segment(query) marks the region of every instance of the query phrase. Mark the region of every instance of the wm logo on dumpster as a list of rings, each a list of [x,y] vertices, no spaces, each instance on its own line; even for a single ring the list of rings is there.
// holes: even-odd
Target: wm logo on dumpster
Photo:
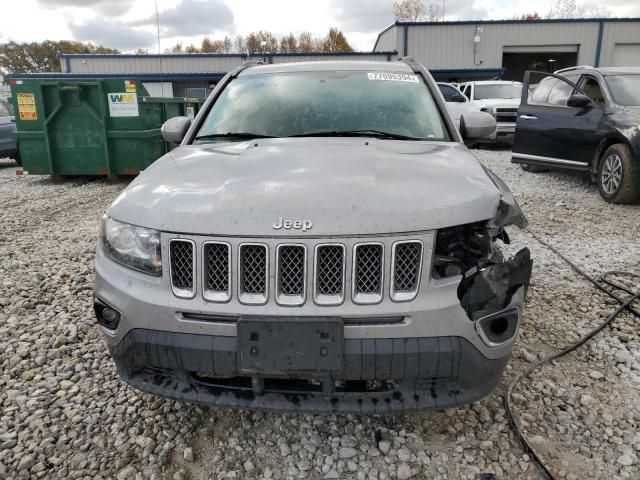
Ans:
[[[135,117],[139,116],[137,94],[133,93],[119,92],[109,93],[107,95],[109,110],[110,117]]]
[[[109,97],[113,103],[132,103],[136,100],[136,96],[130,93],[111,93],[110,92]]]

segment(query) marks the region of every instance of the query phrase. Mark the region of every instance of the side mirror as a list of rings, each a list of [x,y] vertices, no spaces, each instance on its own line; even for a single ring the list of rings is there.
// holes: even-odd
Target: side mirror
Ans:
[[[484,112],[466,112],[461,115],[460,124],[460,131],[464,140],[477,139],[489,136],[496,130],[496,120],[491,114]]]
[[[161,135],[167,142],[174,143],[181,143],[191,125],[192,120],[189,117],[179,116],[168,119],[161,127]]]
[[[592,107],[594,102],[591,98],[583,94],[577,93],[570,96],[567,102],[568,107],[584,109]]]
[[[450,101],[452,102],[461,103],[465,103],[467,100],[465,96],[461,94],[456,94],[452,96]]]

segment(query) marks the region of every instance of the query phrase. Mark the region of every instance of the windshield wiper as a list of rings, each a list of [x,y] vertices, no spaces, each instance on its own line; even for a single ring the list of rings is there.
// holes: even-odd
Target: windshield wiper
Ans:
[[[390,139],[405,140],[428,140],[424,138],[415,137],[398,134],[370,129],[363,129],[360,130],[322,131],[291,135],[288,137],[322,137],[345,136],[353,136],[374,137]]]
[[[271,135],[266,135],[248,132],[228,132],[226,133],[221,133],[207,134],[196,136],[194,140],[205,140],[221,138],[247,139],[266,138],[277,138]]]

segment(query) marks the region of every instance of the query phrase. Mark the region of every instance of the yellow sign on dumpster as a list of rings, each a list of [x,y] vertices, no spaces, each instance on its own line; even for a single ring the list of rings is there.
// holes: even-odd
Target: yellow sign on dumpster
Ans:
[[[19,115],[20,120],[37,120],[37,114],[34,93],[17,93],[17,100]]]

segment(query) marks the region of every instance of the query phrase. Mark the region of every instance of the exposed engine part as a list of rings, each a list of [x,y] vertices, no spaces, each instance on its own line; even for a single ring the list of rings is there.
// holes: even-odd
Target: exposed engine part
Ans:
[[[501,251],[495,244],[495,240],[500,240],[506,244],[510,243],[508,235],[502,227],[496,229],[487,222],[477,222],[470,224],[460,225],[439,230],[437,234],[433,263],[434,269],[434,277],[441,278],[465,274],[483,267],[489,263],[499,263],[503,261]]]
[[[497,239],[508,245],[510,240],[504,227],[508,225],[514,225],[520,228],[527,228],[528,222],[512,193],[503,181],[483,165],[485,171],[500,191],[501,195],[495,216],[487,221],[445,228],[438,231],[435,248],[432,273],[435,278],[442,278],[458,275],[464,275],[458,289],[458,296],[468,316],[474,321],[485,316],[490,315],[508,306],[514,293],[522,286],[528,287],[532,269],[530,251],[526,248],[522,250],[512,259],[505,262],[501,250],[495,245]]]

